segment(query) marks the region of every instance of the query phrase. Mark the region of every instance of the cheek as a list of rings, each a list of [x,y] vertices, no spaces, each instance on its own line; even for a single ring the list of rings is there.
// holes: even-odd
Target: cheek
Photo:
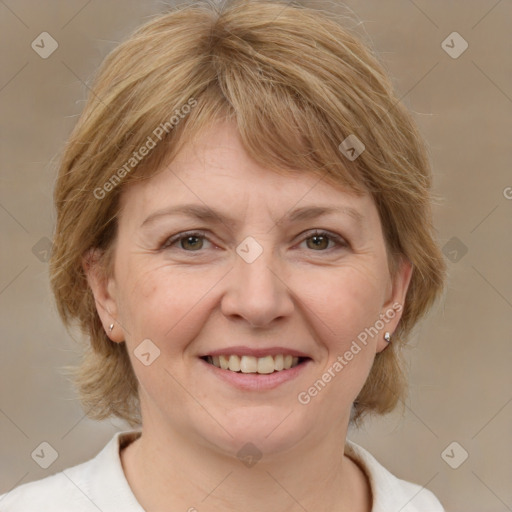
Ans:
[[[203,321],[204,311],[208,296],[215,284],[219,281],[219,277],[202,272],[193,272],[188,269],[179,269],[164,265],[158,267],[141,264],[128,266],[124,277],[120,312],[127,330],[127,343],[132,346],[147,338],[151,339],[161,348],[166,347],[166,350],[175,351],[196,335]]]
[[[313,314],[308,315],[314,324],[313,329],[321,343],[324,356],[322,361],[320,379],[324,378],[333,384],[328,384],[329,390],[322,399],[327,399],[330,393],[348,398],[350,402],[355,399],[367,378],[375,356],[378,338],[370,328],[375,325],[381,312],[383,276],[369,265],[344,267],[317,277],[316,294],[312,295],[310,286],[308,307]],[[343,408],[343,404],[340,400],[339,407]]]
[[[322,355],[321,362],[313,380],[298,395],[298,399],[301,404],[313,403],[318,417],[327,422],[336,421],[344,416],[366,382],[374,360],[377,337],[358,337],[377,321],[379,317],[382,297],[382,275],[369,265],[349,265],[331,271],[318,273],[316,280],[310,275],[301,277],[304,286],[306,281],[315,282],[315,287],[304,287],[303,291],[309,290],[305,304],[312,330],[321,346]]]
[[[304,278],[304,281],[315,282],[314,293],[311,286],[307,287],[308,305],[314,308],[314,312],[323,323],[331,341],[330,345],[339,345],[342,349],[348,340],[358,335],[361,331],[375,323],[379,316],[383,295],[382,291],[383,281],[380,274],[368,266],[349,266],[320,274],[316,280]]]

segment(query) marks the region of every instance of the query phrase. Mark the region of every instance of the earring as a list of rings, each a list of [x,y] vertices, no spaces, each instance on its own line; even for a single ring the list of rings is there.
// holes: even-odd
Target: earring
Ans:
[[[114,324],[113,323],[109,325],[109,330],[111,333],[114,327]]]
[[[391,341],[391,334],[388,332],[387,331],[384,335],[384,338],[387,343],[390,343]]]

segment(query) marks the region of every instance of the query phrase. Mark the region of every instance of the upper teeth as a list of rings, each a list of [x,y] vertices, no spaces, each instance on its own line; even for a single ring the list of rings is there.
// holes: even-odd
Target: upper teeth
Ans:
[[[245,356],[231,355],[208,356],[208,362],[219,368],[236,372],[268,374],[285,369],[290,369],[298,364],[299,358],[291,355],[285,355],[282,354],[274,356],[269,355],[264,357]]]

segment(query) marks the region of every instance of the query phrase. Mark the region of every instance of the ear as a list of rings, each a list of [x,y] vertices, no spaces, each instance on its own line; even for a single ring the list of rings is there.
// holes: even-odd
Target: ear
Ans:
[[[384,350],[389,344],[384,338],[384,333],[389,332],[392,337],[397,327],[403,312],[406,296],[412,275],[413,267],[411,262],[407,258],[402,257],[394,276],[391,276],[388,296],[383,306],[380,317],[385,326],[379,334],[379,338],[377,344],[377,352]]]
[[[88,284],[93,294],[97,311],[108,337],[113,341],[118,343],[124,341],[124,336],[123,331],[118,321],[118,306],[116,298],[116,284],[113,276],[108,276],[103,263],[103,252],[99,249],[91,249],[85,253],[82,262],[82,266],[87,277]],[[113,325],[112,329],[109,328]]]

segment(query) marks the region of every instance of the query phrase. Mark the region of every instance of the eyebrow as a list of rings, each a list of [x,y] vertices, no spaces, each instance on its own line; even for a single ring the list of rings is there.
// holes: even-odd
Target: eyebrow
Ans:
[[[141,227],[151,223],[162,217],[173,216],[186,216],[216,224],[222,223],[231,228],[236,226],[239,222],[234,218],[216,211],[206,206],[195,204],[184,204],[166,208],[155,212],[149,215],[142,223]],[[315,219],[322,216],[337,214],[344,214],[350,216],[361,227],[365,217],[357,210],[351,207],[345,206],[304,206],[293,210],[275,223],[277,224],[298,222],[301,221]]]

